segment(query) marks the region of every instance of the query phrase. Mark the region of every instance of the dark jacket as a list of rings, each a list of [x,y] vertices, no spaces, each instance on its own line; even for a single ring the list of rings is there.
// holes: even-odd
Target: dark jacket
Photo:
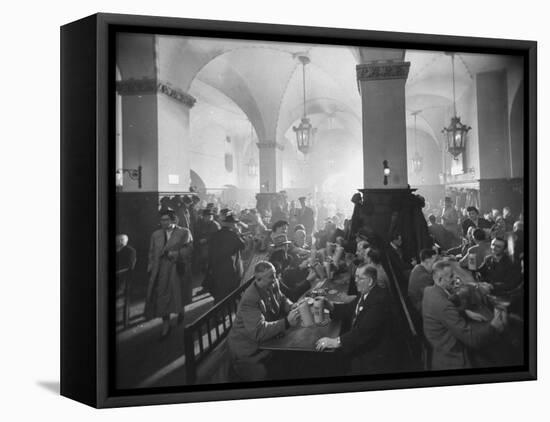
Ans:
[[[227,228],[223,227],[222,229],[212,234],[208,242],[208,269],[203,286],[206,290],[210,292],[216,301],[221,300],[239,286],[243,271],[240,251],[244,249],[245,243],[241,236]]]
[[[332,316],[348,324],[349,330],[340,336],[341,346],[337,351],[343,358],[349,360],[351,374],[364,374],[386,372],[390,370],[392,365],[392,333],[390,304],[388,290],[375,285],[367,296],[363,304],[359,307],[357,317],[354,318],[357,305],[359,298],[347,304],[335,304]]]

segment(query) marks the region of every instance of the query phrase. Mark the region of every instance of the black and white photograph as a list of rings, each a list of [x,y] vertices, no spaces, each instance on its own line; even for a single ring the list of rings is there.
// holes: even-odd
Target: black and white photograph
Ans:
[[[0,154],[2,194],[2,401],[0,421],[100,421],[329,422],[363,419],[409,422],[516,422],[550,415],[548,353],[550,316],[547,257],[550,252],[546,160],[550,153],[544,130],[550,104],[550,33],[543,3],[532,0],[494,3],[471,0],[449,3],[432,0],[378,2],[282,0],[272,3],[243,0],[170,1],[116,0],[37,2],[7,2],[3,9],[3,134]]]
[[[110,303],[115,342],[114,387],[122,391],[212,385],[264,385],[268,380],[293,383],[338,379],[382,379],[386,376],[430,376],[498,368],[503,371],[526,367],[527,291],[534,286],[524,274],[532,255],[527,254],[526,237],[531,223],[525,208],[526,114],[525,57],[509,54],[238,39],[124,31],[116,32],[116,56],[110,76],[115,78],[116,170],[110,179],[116,190],[116,293]]]

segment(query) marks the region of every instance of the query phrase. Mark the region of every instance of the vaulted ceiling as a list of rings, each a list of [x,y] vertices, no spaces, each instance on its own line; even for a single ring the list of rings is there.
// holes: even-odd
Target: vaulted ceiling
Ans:
[[[361,100],[357,85],[355,68],[358,63],[377,58],[403,59],[411,63],[406,89],[407,127],[413,127],[412,112],[422,110],[417,119],[417,128],[439,145],[441,125],[448,118],[452,104],[452,86],[451,57],[443,52],[379,49],[306,44],[263,42],[170,36],[156,36],[154,42],[155,64],[158,77],[191,94],[198,100],[193,112],[194,124],[211,124],[217,109],[222,110],[224,116],[235,116],[218,123],[227,126],[227,132],[249,134],[251,121],[259,141],[289,143],[294,138],[292,127],[298,124],[303,112],[303,89],[302,66],[297,56],[307,55],[311,61],[306,67],[306,112],[313,124],[321,130],[340,129],[359,142],[361,138]],[[522,79],[522,66],[519,60],[505,56],[460,53],[455,55],[456,98],[460,98],[474,83],[475,75],[480,72],[507,69],[509,106]],[[130,41],[136,49],[144,49],[138,42]],[[133,68],[140,63],[127,64],[121,68]],[[129,55],[119,60],[139,60]],[[200,103],[208,105],[208,115],[200,115],[207,110]],[[134,76],[126,71],[122,78]]]

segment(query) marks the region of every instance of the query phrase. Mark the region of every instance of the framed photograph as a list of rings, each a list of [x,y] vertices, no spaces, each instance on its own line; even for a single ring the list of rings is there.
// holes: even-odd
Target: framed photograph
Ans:
[[[536,41],[524,41],[107,14],[97,14],[61,27],[61,246],[61,394],[95,407],[108,407],[435,386],[536,379]]]

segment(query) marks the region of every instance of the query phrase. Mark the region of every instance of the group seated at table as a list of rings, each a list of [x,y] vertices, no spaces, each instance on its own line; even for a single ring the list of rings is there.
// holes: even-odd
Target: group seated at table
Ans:
[[[322,295],[315,300],[321,300],[332,321],[339,321],[338,335],[318,337],[308,352],[332,351],[322,361],[339,369],[337,375],[385,373],[396,371],[396,314],[391,308],[397,306],[391,296],[390,282],[382,264],[382,252],[373,241],[359,231],[352,248],[344,247],[341,238],[328,238],[321,249],[318,241],[310,246],[304,243],[303,230],[298,227],[291,235],[299,240],[288,238],[288,222],[275,222],[267,247],[269,260],[257,263],[254,269],[254,280],[243,295],[228,340],[234,373],[241,381],[296,378],[298,363],[290,361],[299,355],[286,355],[264,345],[282,336],[299,333],[303,322],[297,305],[305,295],[311,295],[318,283],[337,278],[348,283],[343,287],[346,300],[330,300]],[[386,249],[389,261],[402,263],[392,268],[409,282],[398,287],[404,295],[417,333],[423,338],[426,349],[424,369],[447,370],[521,363],[522,355],[523,266],[523,256],[507,252],[508,241],[493,235],[491,241],[487,240],[487,230],[467,223],[463,227],[469,237],[461,246],[444,253],[436,246],[418,252],[418,262],[405,262],[400,251],[401,236],[396,234]]]

